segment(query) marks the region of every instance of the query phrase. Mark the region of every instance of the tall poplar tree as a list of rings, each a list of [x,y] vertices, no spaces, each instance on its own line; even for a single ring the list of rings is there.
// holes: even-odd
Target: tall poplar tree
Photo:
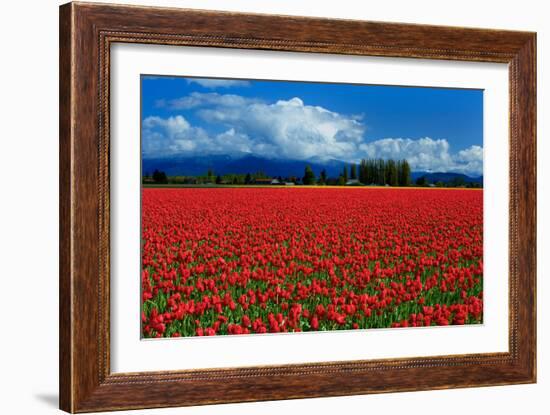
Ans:
[[[350,169],[350,179],[354,180],[357,179],[356,164],[354,163],[352,163]]]
[[[326,184],[327,180],[327,173],[325,169],[324,169],[320,172],[319,183],[319,184],[324,185]]]
[[[402,186],[409,186],[411,182],[411,170],[408,161],[404,159],[399,162],[400,167],[399,172],[399,185]]]
[[[396,162],[391,159],[387,161],[387,183],[391,186],[397,186],[398,184],[398,178]]]
[[[311,185],[315,184],[315,175],[313,171],[309,165],[308,164],[305,168],[303,180],[304,185]]]

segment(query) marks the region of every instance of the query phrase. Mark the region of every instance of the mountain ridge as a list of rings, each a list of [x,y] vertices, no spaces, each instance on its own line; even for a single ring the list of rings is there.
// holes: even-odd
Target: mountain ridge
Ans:
[[[196,176],[205,175],[209,169],[213,170],[215,175],[255,173],[261,171],[272,177],[287,177],[291,176],[302,177],[306,164],[311,167],[317,177],[324,168],[328,176],[335,178],[339,176],[346,165],[349,169],[350,164],[341,160],[331,159],[323,161],[318,159],[314,160],[286,160],[265,158],[249,155],[234,157],[223,155],[212,155],[214,156],[159,158],[143,158],[142,163],[142,174],[150,174],[155,170],[163,171],[170,176]],[[446,183],[455,179],[463,180],[467,183],[483,183],[483,176],[470,176],[462,173],[450,172],[439,172],[413,171],[410,176],[413,182],[424,175],[430,184],[440,181]]]
[[[462,180],[466,183],[483,183],[483,176],[470,176],[462,173],[450,172],[428,172],[416,171],[411,173],[411,178],[413,182],[420,178],[425,177],[429,183],[436,183],[440,181],[444,183],[447,183],[454,180]]]

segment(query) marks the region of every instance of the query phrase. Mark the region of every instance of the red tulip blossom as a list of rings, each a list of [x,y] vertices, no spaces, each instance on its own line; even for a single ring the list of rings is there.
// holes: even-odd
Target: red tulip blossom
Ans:
[[[457,189],[333,188],[214,188],[142,189],[142,239],[141,306],[142,337],[167,337],[338,330],[445,325],[480,324],[483,320],[483,192],[479,190]]]

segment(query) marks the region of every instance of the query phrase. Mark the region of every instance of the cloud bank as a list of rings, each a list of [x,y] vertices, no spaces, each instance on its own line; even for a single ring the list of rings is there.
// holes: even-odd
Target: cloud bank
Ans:
[[[380,158],[407,159],[414,171],[432,171],[457,172],[473,175],[482,175],[483,157],[483,147],[475,146],[453,153],[447,140],[427,137],[417,139],[407,138],[386,138],[373,141],[365,141],[366,128],[361,116],[340,114],[318,106],[307,105],[298,97],[271,103],[238,95],[195,92],[187,96],[169,101],[163,101],[159,105],[175,112],[179,110],[190,110],[205,123],[218,126],[224,132],[216,134],[209,133],[203,128],[191,125],[183,115],[175,115],[164,118],[151,116],[142,121],[144,157],[193,156],[219,154],[237,155],[248,154],[266,158],[304,160],[326,160],[333,159],[357,162],[362,158]]]
[[[360,153],[372,158],[382,158],[407,159],[413,170],[418,171],[443,172],[457,172],[472,175],[481,175],[483,168],[483,148],[479,146],[472,146],[455,154],[452,153],[448,141],[444,139],[433,139],[428,137],[418,139],[402,138],[387,138],[361,144],[359,147]]]

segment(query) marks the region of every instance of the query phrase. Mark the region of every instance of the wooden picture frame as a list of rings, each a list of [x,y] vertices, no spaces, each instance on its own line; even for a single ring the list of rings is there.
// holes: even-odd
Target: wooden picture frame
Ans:
[[[60,408],[69,412],[83,412],[329,396],[527,383],[536,381],[536,83],[536,34],[525,32],[233,13],[99,4],[69,3],[60,7]],[[110,46],[116,42],[340,54],[507,63],[509,67],[510,178],[509,353],[497,353],[256,367],[136,373],[110,373],[109,301],[109,230],[109,78]]]

